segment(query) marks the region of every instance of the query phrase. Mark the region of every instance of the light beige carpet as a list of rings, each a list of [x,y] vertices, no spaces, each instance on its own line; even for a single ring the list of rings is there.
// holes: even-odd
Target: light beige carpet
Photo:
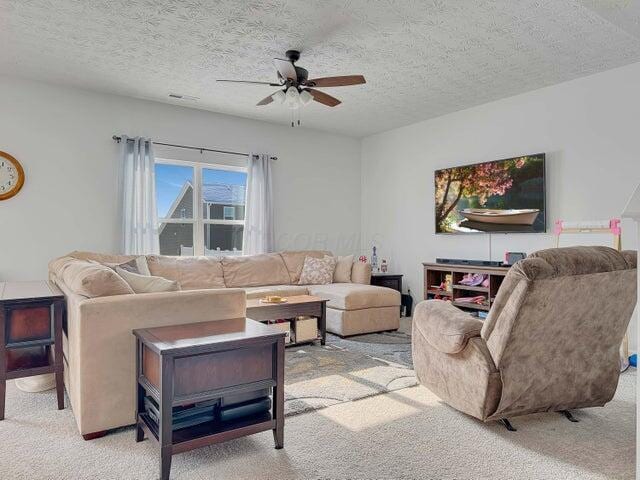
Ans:
[[[635,427],[635,370],[622,375],[616,398],[604,408],[587,409],[574,413],[581,423],[571,423],[558,414],[541,414],[512,419],[519,432],[510,432],[495,423],[484,424],[449,408],[423,387],[412,387],[287,418],[285,426],[285,449],[274,450],[272,436],[269,432],[174,456],[172,479],[459,479],[632,479],[634,475]],[[158,451],[150,440],[135,444],[133,428],[123,429],[98,440],[84,442],[78,433],[70,410],[56,411],[54,391],[37,394],[20,392],[11,381],[8,386],[6,419],[0,423],[0,479],[155,479],[158,474]]]

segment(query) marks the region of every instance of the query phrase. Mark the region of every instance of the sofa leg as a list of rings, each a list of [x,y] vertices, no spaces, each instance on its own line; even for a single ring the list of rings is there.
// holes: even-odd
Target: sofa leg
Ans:
[[[570,422],[574,423],[578,423],[580,421],[574,417],[573,416],[569,410],[561,410],[559,413],[563,414]]]
[[[82,435],[82,436],[85,441],[89,441],[100,438],[105,436],[108,432],[109,431],[105,430],[103,431],[93,432],[91,433]]]
[[[503,424],[508,431],[512,432],[516,432],[517,430],[510,422],[507,418],[503,418],[498,421]]]

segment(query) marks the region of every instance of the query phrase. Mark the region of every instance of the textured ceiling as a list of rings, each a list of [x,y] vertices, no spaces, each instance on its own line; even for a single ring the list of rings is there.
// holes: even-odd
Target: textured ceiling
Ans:
[[[302,125],[359,137],[608,69],[640,61],[640,5],[632,0],[495,0],[337,0],[333,1],[239,0],[0,0],[0,73],[182,105],[286,124],[290,113],[282,104],[255,108],[255,103],[273,91],[272,87],[216,84],[215,78],[275,81],[272,59],[291,47],[303,51],[299,65],[309,69],[311,77],[364,73],[367,85],[323,89],[345,102],[333,109],[314,103],[302,110]],[[200,98],[197,102],[171,101],[167,96],[171,91]]]

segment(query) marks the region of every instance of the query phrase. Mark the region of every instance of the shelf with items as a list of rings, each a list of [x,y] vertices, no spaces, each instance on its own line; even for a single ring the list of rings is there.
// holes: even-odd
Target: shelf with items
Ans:
[[[223,421],[217,418],[212,420],[172,431],[172,441],[175,451],[182,450],[189,450],[195,446],[198,446],[195,441],[200,439],[214,443],[220,440],[243,436],[246,434],[242,429],[251,429],[254,433],[261,431],[270,430],[275,427],[275,421],[269,411],[263,411],[231,420]],[[139,419],[143,421],[149,432],[157,442],[159,438],[159,427],[157,421],[147,412],[140,412]],[[235,436],[228,435],[234,431],[238,431]]]
[[[453,295],[453,293],[445,290],[435,289],[427,289],[427,293],[431,295],[438,296],[445,296],[449,297]]]
[[[441,299],[443,296],[445,300],[450,298],[454,295],[451,287],[453,280],[453,272],[444,270],[442,271],[432,271],[427,275],[425,275],[425,283],[424,287],[425,291],[425,299]]]
[[[452,289],[457,290],[461,290],[479,292],[484,292],[488,293],[489,291],[489,287],[474,286],[462,285],[453,285]]]
[[[424,299],[439,299],[451,301],[453,305],[471,313],[478,315],[481,311],[484,316],[489,311],[502,282],[510,267],[476,267],[468,265],[460,265],[429,263],[423,263],[424,271]],[[448,285],[450,289],[444,290],[438,287]],[[476,301],[465,301],[468,299],[480,299]],[[470,285],[461,282],[472,283]]]
[[[285,345],[287,348],[316,342],[322,340],[322,336],[318,324],[318,318],[311,316],[297,316],[299,317],[276,320],[262,321],[271,328],[278,329],[284,331],[286,335]]]

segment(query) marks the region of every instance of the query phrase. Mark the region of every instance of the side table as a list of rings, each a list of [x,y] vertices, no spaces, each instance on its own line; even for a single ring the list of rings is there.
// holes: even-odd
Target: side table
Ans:
[[[390,288],[402,293],[402,281],[403,275],[401,274],[384,273],[378,272],[374,272],[371,276],[371,285],[380,286]]]
[[[256,321],[244,318],[231,319],[173,326],[138,329],[133,331],[137,341],[137,413],[136,442],[142,441],[146,434],[158,444],[160,451],[160,479],[169,479],[172,455],[209,445],[272,429],[277,450],[284,446],[284,332],[275,331]],[[272,393],[272,402],[266,398],[267,406],[256,410],[226,417],[222,402],[225,397],[263,390]],[[199,417],[204,421],[191,424],[175,425],[176,420]],[[245,403],[239,409],[248,408]]]
[[[34,281],[30,282],[8,282],[0,283],[0,420],[4,419],[5,408],[6,380],[51,373],[55,374],[58,409],[64,409],[63,361],[62,342],[62,324],[66,306],[64,294],[52,283],[47,281]]]

